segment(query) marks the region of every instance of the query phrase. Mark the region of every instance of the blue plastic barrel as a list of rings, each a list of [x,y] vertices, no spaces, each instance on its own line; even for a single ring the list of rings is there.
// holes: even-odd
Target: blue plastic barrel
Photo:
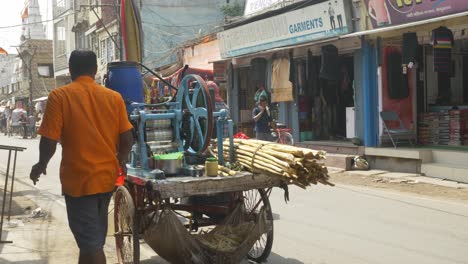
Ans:
[[[126,61],[120,62],[114,62],[108,63],[107,68],[107,78],[105,84],[105,86],[120,93],[125,101],[127,108],[127,112],[130,113],[133,109],[130,104],[134,102],[143,103],[144,101],[143,82],[139,66],[136,62]]]

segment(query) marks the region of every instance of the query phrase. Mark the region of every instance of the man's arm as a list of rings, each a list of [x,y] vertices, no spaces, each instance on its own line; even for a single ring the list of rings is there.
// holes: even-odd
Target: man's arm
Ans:
[[[40,142],[39,148],[40,154],[39,161],[37,164],[33,165],[30,175],[30,179],[33,181],[34,185],[35,185],[39,178],[41,174],[47,175],[46,174],[46,170],[48,163],[54,154],[56,150],[57,141],[50,139],[46,137],[42,136]]]
[[[253,118],[255,122],[259,122],[258,121],[261,117],[263,114],[265,110],[263,107],[262,110],[260,110],[258,114],[254,113],[257,111],[254,110],[254,112]]]
[[[124,132],[119,135],[119,147],[117,156],[119,163],[120,167],[125,167],[125,162],[126,164],[133,142],[133,134],[132,129],[128,130],[129,131]]]

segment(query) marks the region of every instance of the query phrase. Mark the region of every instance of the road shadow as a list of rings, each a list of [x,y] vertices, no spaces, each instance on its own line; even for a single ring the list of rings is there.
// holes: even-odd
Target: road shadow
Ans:
[[[303,264],[305,263],[301,261],[296,259],[290,258],[286,258],[277,254],[273,252],[272,252],[268,258],[266,263],[277,264]]]
[[[17,195],[14,191],[13,196],[11,202],[11,211],[10,208],[10,190],[7,191],[7,192],[5,204],[4,221],[4,226],[7,221],[7,218],[9,214],[11,217],[16,216],[24,215],[26,210],[30,210],[35,208],[32,207],[35,207],[35,203],[29,199],[25,197]],[[3,202],[3,194],[4,190],[0,187],[0,209],[1,211],[1,206]]]

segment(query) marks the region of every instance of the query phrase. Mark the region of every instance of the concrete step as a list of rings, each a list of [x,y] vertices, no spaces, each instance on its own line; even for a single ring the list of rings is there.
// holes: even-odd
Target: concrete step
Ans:
[[[353,155],[337,154],[331,153],[327,153],[325,163],[327,167],[333,167],[342,169],[346,170],[350,170],[351,169],[352,161],[354,157]]]
[[[342,154],[349,155],[356,155],[360,156],[364,154],[364,147],[360,146],[356,146],[350,143],[346,142],[342,143],[338,142],[331,142],[323,141],[325,142],[315,141],[307,141],[303,142],[299,142],[295,144],[296,146],[301,147],[308,148],[316,150],[322,150],[327,152],[328,153]]]
[[[459,151],[439,150],[433,150],[432,153],[432,158],[434,163],[441,163],[459,165],[463,165],[468,164],[468,151]]]
[[[458,165],[447,163],[426,163],[421,165],[421,173],[425,176],[432,177],[465,183],[468,183],[468,165]]]
[[[365,155],[368,156],[385,157],[389,158],[408,159],[419,160],[423,163],[428,163],[433,162],[432,150],[428,149],[406,148],[393,148],[371,147],[366,147],[365,150]]]

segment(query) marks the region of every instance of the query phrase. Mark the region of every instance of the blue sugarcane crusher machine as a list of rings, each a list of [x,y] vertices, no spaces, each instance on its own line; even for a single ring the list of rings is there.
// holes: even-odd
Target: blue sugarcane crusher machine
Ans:
[[[150,179],[160,178],[160,171],[153,169],[149,162],[152,158],[152,154],[146,141],[147,137],[146,123],[156,120],[163,120],[170,121],[170,129],[172,133],[172,141],[179,152],[184,152],[184,155],[194,157],[203,155],[210,143],[214,124],[216,123],[217,138],[218,142],[223,142],[223,126],[228,125],[230,144],[230,157],[233,158],[233,125],[232,120],[228,119],[226,110],[214,112],[214,105],[205,81],[199,75],[186,75],[177,88],[168,83],[147,67],[137,62],[124,61],[109,63],[105,82],[105,86],[120,93],[125,101],[130,120],[134,126],[136,139],[132,154],[131,161],[127,168],[129,174]],[[142,66],[170,87],[178,91],[169,101],[157,104],[144,104],[144,86],[141,71]],[[224,165],[224,155],[218,155],[219,164]],[[218,153],[223,153],[222,144],[218,144]],[[185,158],[184,166],[188,165]]]

